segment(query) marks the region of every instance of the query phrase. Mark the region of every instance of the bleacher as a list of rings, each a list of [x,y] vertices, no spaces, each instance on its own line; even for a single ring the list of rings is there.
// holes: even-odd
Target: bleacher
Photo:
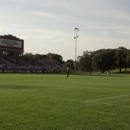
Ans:
[[[40,59],[32,58],[27,58],[27,56],[24,56],[24,40],[10,34],[6,35],[0,35],[0,71],[3,72],[35,72],[41,71],[44,72],[55,72],[55,70],[61,71],[60,70],[61,66],[56,63],[52,61]],[[8,45],[4,44],[2,43],[8,43]]]
[[[61,69],[63,68],[57,64],[53,61],[47,60],[41,60],[32,58],[18,57],[2,57],[4,58],[0,58],[0,67],[1,71],[4,67],[5,70],[10,70],[9,72],[11,71],[16,72],[16,71],[13,70],[17,70],[17,72],[20,72],[22,71],[27,72],[44,72],[49,73],[56,72],[60,72],[60,68]]]
[[[53,69],[56,69],[60,66],[58,65],[52,61],[48,60],[43,60],[42,63],[46,64],[48,66]]]

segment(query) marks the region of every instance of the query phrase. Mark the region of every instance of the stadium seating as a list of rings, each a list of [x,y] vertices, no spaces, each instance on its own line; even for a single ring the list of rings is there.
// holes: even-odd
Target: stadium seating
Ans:
[[[33,72],[38,73],[60,73],[62,71],[63,67],[58,65],[58,64],[53,61],[47,60],[41,60],[32,58],[20,57],[11,57],[10,56],[6,57],[0,58],[0,69],[1,71],[4,67],[4,70],[8,70],[5,72],[26,72],[35,73]]]

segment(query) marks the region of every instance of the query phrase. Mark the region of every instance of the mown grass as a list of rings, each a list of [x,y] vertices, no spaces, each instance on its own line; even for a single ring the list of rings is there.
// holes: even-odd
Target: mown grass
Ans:
[[[130,75],[114,75],[110,76],[102,75],[70,75],[70,77],[66,79],[66,75],[62,75],[34,74],[1,74],[0,77],[0,130],[129,130],[130,128]]]

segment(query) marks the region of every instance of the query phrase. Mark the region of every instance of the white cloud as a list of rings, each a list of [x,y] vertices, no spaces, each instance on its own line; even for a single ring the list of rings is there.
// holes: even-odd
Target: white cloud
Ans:
[[[11,34],[16,36],[22,39],[24,39],[25,43],[25,52],[29,52],[42,54],[46,54],[50,52],[55,53],[61,54],[64,60],[70,59],[74,59],[74,52],[75,42],[74,38],[75,34],[74,28],[77,27],[81,29],[78,33],[79,38],[78,39],[78,48],[77,52],[80,56],[83,51],[87,50],[91,51],[103,48],[116,48],[120,46],[124,46],[125,47],[130,48],[130,43],[129,45],[130,37],[130,25],[129,27],[130,19],[129,17],[130,13],[130,1],[126,0],[122,2],[122,0],[93,0],[89,1],[83,0],[82,1],[78,0],[65,0],[67,1],[59,0],[27,0],[29,1],[23,0],[9,0],[8,2],[3,0],[0,6],[0,31],[1,35],[7,34]]]
[[[0,33],[2,33],[2,28],[0,28]]]

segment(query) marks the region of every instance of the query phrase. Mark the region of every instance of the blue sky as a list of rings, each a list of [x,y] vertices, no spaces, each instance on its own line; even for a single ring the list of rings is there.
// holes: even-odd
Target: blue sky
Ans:
[[[25,53],[42,54],[46,54],[50,52],[61,55],[65,61],[69,59],[75,59],[75,39],[74,41],[75,33],[74,28],[76,27],[80,29],[78,33],[79,37],[77,43],[77,55],[82,55],[83,51],[93,51],[104,48],[117,48],[120,46],[126,47],[126,48],[130,49],[130,0],[0,0],[0,35],[11,34],[19,38],[24,39],[24,47]]]

